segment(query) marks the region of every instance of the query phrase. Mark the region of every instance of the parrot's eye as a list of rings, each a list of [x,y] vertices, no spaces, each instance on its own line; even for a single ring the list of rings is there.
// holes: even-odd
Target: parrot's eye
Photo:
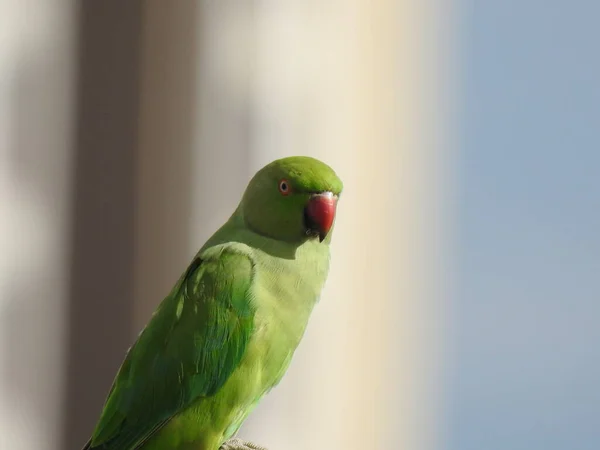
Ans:
[[[282,195],[288,195],[290,192],[289,182],[286,180],[284,179],[279,182],[279,190]]]

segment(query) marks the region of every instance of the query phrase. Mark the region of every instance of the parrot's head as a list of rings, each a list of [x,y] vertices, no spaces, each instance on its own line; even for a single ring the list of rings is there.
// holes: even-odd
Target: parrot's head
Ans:
[[[247,226],[257,233],[274,239],[292,242],[299,242],[309,239],[317,239],[322,243],[329,234],[334,222],[338,197],[341,193],[343,184],[332,168],[320,161],[311,157],[297,156],[276,160],[257,172],[248,185],[242,200],[242,213]]]

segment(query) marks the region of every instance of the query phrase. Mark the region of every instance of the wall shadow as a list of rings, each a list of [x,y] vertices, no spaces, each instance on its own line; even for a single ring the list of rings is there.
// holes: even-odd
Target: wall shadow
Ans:
[[[87,1],[79,3],[77,115],[74,162],[74,185],[70,298],[68,322],[69,326],[64,411],[63,449],[80,449],[89,437],[113,378],[131,341],[131,327],[133,300],[134,231],[135,197],[135,159],[138,117],[140,35],[142,15],[142,1],[125,2]]]

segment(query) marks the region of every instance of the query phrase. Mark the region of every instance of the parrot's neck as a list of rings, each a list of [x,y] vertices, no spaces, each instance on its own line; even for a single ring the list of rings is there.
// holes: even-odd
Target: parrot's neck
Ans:
[[[252,248],[256,248],[273,256],[289,260],[296,260],[299,250],[302,254],[305,249],[311,248],[315,249],[318,254],[329,256],[329,245],[332,233],[330,232],[326,239],[321,243],[314,237],[308,238],[298,241],[286,241],[278,240],[256,233],[248,227],[244,220],[241,206],[239,205],[227,222],[218,230],[213,235],[200,250],[200,253],[206,249],[217,245],[229,242],[236,242],[245,244]]]
[[[214,234],[200,251],[200,254],[209,248],[219,245],[225,245],[249,256],[263,279],[262,285],[265,295],[261,296],[260,302],[265,311],[272,309],[274,314],[283,315],[298,319],[297,325],[301,327],[293,331],[294,339],[300,338],[313,307],[318,300],[329,270],[329,246],[327,242],[320,242],[316,239],[306,239],[300,242],[279,241],[257,233],[246,227],[239,207],[224,226]],[[271,273],[277,273],[277,277],[267,276]],[[282,321],[288,321],[283,316]]]

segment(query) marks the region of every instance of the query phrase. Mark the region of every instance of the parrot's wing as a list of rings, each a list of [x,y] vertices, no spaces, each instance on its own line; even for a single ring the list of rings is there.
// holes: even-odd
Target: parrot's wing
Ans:
[[[202,260],[195,259],[169,295],[161,304],[146,327],[128,353],[117,375],[105,404],[101,417],[92,436],[90,448],[129,450],[137,449],[176,414],[199,397],[213,395],[225,382],[239,363],[253,331],[253,310],[250,299],[250,288],[253,276],[253,265],[248,257],[226,249],[210,256],[202,255]]]

